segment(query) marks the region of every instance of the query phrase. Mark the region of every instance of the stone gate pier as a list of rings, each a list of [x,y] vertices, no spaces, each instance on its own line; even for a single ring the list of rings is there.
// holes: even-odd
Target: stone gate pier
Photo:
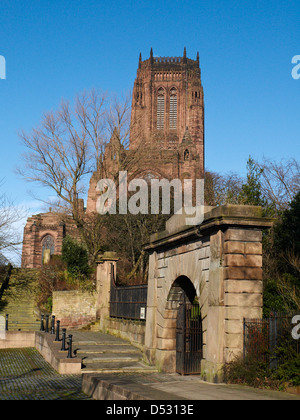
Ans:
[[[203,358],[201,364],[201,376],[212,383],[222,381],[222,366],[242,353],[243,345],[243,318],[262,318],[263,293],[262,274],[262,231],[271,227],[272,219],[262,218],[262,208],[253,206],[226,205],[210,209],[205,214],[203,224],[195,226],[185,226],[185,216],[174,216],[167,222],[165,231],[152,235],[146,250],[150,253],[145,348],[145,353],[150,363],[155,364],[164,371],[176,372],[176,327],[177,313],[184,294],[190,301],[197,299],[201,310],[203,344]]]

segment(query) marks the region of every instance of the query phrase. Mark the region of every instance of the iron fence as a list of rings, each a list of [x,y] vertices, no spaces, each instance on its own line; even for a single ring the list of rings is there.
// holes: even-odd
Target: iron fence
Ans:
[[[244,351],[243,355],[245,360],[248,358],[252,358],[258,361],[266,363],[272,368],[276,368],[288,358],[296,354],[300,354],[300,340],[292,337],[292,332],[294,325],[292,321],[295,315],[289,314],[275,314],[269,318],[263,319],[244,319],[243,327],[244,331]]]
[[[114,266],[112,264],[111,269],[111,281],[110,304],[110,317],[139,320],[145,320],[146,318],[147,299],[148,285],[120,286],[116,285],[114,270]]]

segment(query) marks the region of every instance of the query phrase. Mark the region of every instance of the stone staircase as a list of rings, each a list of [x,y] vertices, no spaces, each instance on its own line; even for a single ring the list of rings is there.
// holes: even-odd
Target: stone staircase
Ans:
[[[141,351],[126,341],[110,335],[98,332],[91,332],[73,331],[73,349],[76,356],[82,358],[82,373],[147,373],[158,372],[155,368],[146,364],[143,360],[143,355]]]
[[[11,298],[7,300],[7,304],[0,312],[0,316],[5,317],[8,313],[8,323],[9,331],[14,331],[18,330],[25,331],[38,331],[40,327],[40,318],[36,310],[36,306],[34,301],[34,297],[30,294],[23,294],[25,295],[15,298]]]

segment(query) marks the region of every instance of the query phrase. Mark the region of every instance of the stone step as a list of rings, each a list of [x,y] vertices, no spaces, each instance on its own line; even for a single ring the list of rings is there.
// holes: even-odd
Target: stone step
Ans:
[[[39,331],[40,327],[40,323],[34,323],[16,322],[9,322],[8,325],[8,330],[11,331],[15,331],[19,330],[24,331]]]
[[[103,345],[83,346],[77,346],[74,343],[73,348],[77,355],[78,354],[103,354],[107,353],[114,354],[130,353],[135,354],[139,354],[141,353],[139,349],[134,348],[130,346],[119,346],[121,345],[115,346],[107,345]]]
[[[140,368],[136,367],[138,368],[128,368],[120,369],[122,368],[114,369],[105,369],[101,368],[99,369],[95,368],[91,369],[92,368],[87,369],[85,368],[81,370],[82,375],[83,374],[140,374],[153,373],[157,373],[157,370],[153,369],[154,370],[148,369]]]
[[[90,364],[85,365],[83,360],[83,366],[81,370],[82,373],[148,373],[158,371],[154,367],[150,367],[142,362],[125,361],[111,362],[101,362]]]
[[[157,370],[153,367],[148,366],[143,360],[143,354],[141,350],[128,342],[123,340],[118,337],[94,331],[90,331],[86,332],[81,330],[71,332],[73,336],[73,349],[76,356],[82,360],[82,366],[81,373],[138,373],[157,372]]]
[[[20,330],[24,331],[28,330],[30,331],[35,330],[39,330],[40,324],[40,317],[36,314],[34,306],[31,302],[27,301],[19,301],[14,302],[11,300],[9,300],[8,304],[0,313],[0,315],[5,317],[8,313],[8,327],[10,331],[16,330]]]
[[[103,363],[127,362],[138,362],[142,360],[142,355],[140,354],[135,354],[137,355],[125,353],[123,355],[121,354],[105,354],[99,355],[99,353],[96,354],[92,355],[90,354],[86,355],[84,354],[80,355],[83,364],[100,363],[98,362]],[[78,357],[78,352],[77,355]]]
[[[130,343],[122,342],[117,342],[103,341],[99,342],[93,341],[77,341],[73,339],[73,341],[74,345],[79,346],[103,346],[101,345],[110,346],[123,346],[121,347],[127,346],[134,347],[129,344]]]

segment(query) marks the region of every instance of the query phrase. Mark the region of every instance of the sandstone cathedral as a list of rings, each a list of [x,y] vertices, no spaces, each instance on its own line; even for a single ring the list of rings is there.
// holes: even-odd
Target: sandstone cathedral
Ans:
[[[182,57],[155,57],[151,48],[149,58],[143,61],[140,53],[136,79],[134,83],[132,98],[130,130],[130,143],[127,149],[121,150],[128,164],[127,168],[129,179],[140,178],[145,179],[148,183],[152,178],[166,179],[170,180],[175,179],[204,179],[204,99],[198,52],[195,60],[186,57],[186,48]],[[22,267],[31,268],[38,268],[54,254],[60,254],[63,240],[66,235],[74,235],[74,227],[72,220],[64,221],[54,212],[50,211],[29,217],[24,230],[22,257]],[[97,190],[97,182],[104,177],[109,178],[116,168],[116,149],[120,152],[120,145],[113,134],[111,140],[106,146],[102,162],[90,180],[87,202],[84,209],[83,200],[79,200],[81,208],[82,215],[96,212],[96,203],[99,194]]]

